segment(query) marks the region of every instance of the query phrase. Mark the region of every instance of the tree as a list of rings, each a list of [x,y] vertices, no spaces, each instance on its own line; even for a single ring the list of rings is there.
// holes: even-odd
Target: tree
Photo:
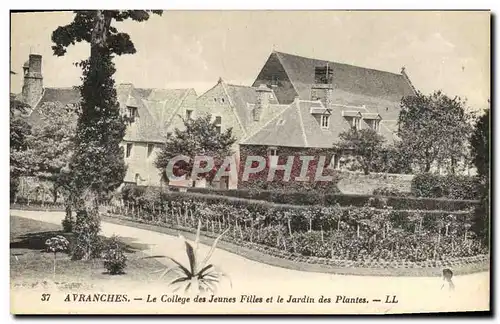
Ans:
[[[465,110],[465,102],[458,97],[450,98],[439,91],[426,96],[419,92],[414,96],[404,97],[401,102],[401,109],[398,121],[398,136],[402,139],[402,144],[406,149],[412,162],[416,163],[424,172],[429,172],[433,163],[449,163],[451,173],[455,173],[457,163],[468,155],[468,140],[472,130],[471,125],[472,115]]]
[[[38,118],[37,122],[33,124],[31,133],[27,139],[29,149],[27,152],[29,156],[31,170],[30,175],[35,176],[41,180],[47,180],[53,183],[54,201],[57,199],[57,194],[58,188],[62,186],[66,187],[66,180],[62,173],[68,165],[72,155],[73,150],[72,146],[76,128],[77,112],[76,108],[69,106],[65,106],[58,102],[48,102],[41,106],[37,111]]]
[[[369,172],[373,170],[376,160],[378,159],[383,147],[384,138],[373,129],[365,129],[357,130],[353,128],[344,132],[339,135],[340,139],[335,145],[340,151],[347,152],[352,152],[356,160],[362,167],[364,174],[369,174]]]
[[[220,132],[218,125],[215,121],[211,121],[212,117],[209,114],[195,119],[190,119],[184,120],[184,130],[176,129],[173,136],[169,137],[155,160],[155,165],[160,171],[166,180],[168,177],[165,171],[171,159],[177,156],[184,156],[189,157],[189,162],[181,162],[176,163],[177,176],[184,174],[191,174],[193,169],[194,159],[197,156],[207,156],[213,158],[214,162],[214,166],[220,166],[225,157],[232,155],[231,147],[236,141],[232,134],[232,129],[228,128],[224,132]],[[200,176],[210,181],[215,172],[208,172]]]
[[[480,204],[476,208],[472,227],[473,231],[482,239],[484,244],[489,245],[490,221],[490,166],[489,162],[490,148],[490,109],[487,109],[483,115],[477,120],[473,134],[471,138],[472,158],[477,170],[479,180],[481,184],[480,194],[481,198]]]
[[[28,106],[17,100],[11,95],[10,106],[10,197],[12,201],[16,197],[20,177],[29,173],[30,171],[29,161],[27,153],[28,148],[27,139],[31,133],[31,127],[25,119],[24,114]]]
[[[470,141],[472,154],[472,160],[477,169],[478,175],[482,178],[489,177],[490,171],[489,161],[490,155],[490,109],[487,109],[483,115],[479,117],[476,123],[473,134]]]
[[[90,58],[76,64],[83,69],[82,83],[80,90],[82,100],[74,140],[74,152],[69,165],[71,184],[75,199],[74,203],[77,210],[77,216],[75,228],[77,242],[73,257],[84,259],[90,259],[95,250],[94,245],[98,238],[99,226],[97,207],[96,203],[122,183],[126,170],[123,158],[123,150],[120,146],[126,130],[124,119],[120,113],[114,85],[113,75],[116,71],[112,60],[115,55],[134,54],[136,49],[128,34],[120,32],[111,24],[115,21],[119,22],[129,19],[140,22],[148,20],[151,12],[143,10],[95,10],[91,11],[76,11],[73,21],[67,25],[58,27],[52,34],[53,51],[56,56],[63,56],[69,46],[79,42],[86,42],[90,44]],[[153,13],[161,15],[162,11],[152,11]]]

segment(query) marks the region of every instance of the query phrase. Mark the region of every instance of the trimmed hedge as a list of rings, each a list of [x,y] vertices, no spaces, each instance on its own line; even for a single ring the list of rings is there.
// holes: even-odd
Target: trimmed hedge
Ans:
[[[477,178],[468,176],[452,175],[438,175],[427,173],[419,174],[414,177],[411,184],[411,190],[414,196],[419,197],[441,198],[442,197],[453,199],[471,200],[478,199],[479,193],[479,182]]]
[[[369,203],[370,198],[384,196],[360,195],[336,194],[327,194],[321,195],[316,193],[304,192],[292,192],[260,191],[238,190],[222,190],[203,188],[189,188],[188,192],[241,198],[255,200],[262,200],[281,204],[296,205],[321,205],[328,206],[338,204],[341,206],[364,206]],[[434,210],[455,211],[473,208],[479,203],[475,200],[462,200],[440,199],[425,198],[403,197],[390,196],[386,197],[388,206],[392,207],[399,210],[412,210],[416,209],[427,210]]]

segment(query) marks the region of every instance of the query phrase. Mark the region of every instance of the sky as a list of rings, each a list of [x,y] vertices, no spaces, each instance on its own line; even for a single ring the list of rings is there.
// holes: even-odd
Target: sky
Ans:
[[[194,88],[199,95],[215,85],[220,76],[228,83],[251,85],[268,57],[273,50],[397,73],[404,66],[414,86],[425,94],[441,89],[447,95],[464,97],[472,110],[481,110],[487,107],[487,101],[490,97],[490,12],[442,11],[415,11],[411,12],[391,11],[326,11],[167,11],[161,16],[153,16],[146,22],[114,22],[118,29],[129,34],[137,50],[136,54],[116,57],[116,83],[132,83],[137,87],[160,88]],[[54,56],[51,49],[51,34],[53,30],[72,21],[74,14],[70,12],[11,13],[11,70],[19,73],[11,78],[11,92],[20,92],[22,85],[22,66],[31,53],[41,54],[43,58],[43,81],[45,87],[68,87],[80,84],[81,70],[72,64],[89,56],[89,44],[83,42],[71,47],[63,58]]]

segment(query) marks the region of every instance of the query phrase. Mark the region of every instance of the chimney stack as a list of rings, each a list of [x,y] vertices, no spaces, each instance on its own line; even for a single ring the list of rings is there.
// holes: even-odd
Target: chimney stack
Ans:
[[[42,95],[43,91],[42,61],[42,56],[37,54],[29,54],[29,60],[23,65],[24,75],[24,81],[22,89],[22,93],[23,101],[29,105],[33,108],[40,99]]]
[[[255,107],[253,111],[253,117],[254,121],[259,121],[262,111],[268,109],[270,102],[270,96],[272,92],[272,90],[268,88],[265,84],[261,84],[257,89],[256,87],[257,97],[257,101],[255,105]]]
[[[332,108],[333,100],[333,85],[331,84],[313,84],[311,88],[311,100],[316,101],[314,100],[318,100],[322,102],[325,107],[330,109]]]

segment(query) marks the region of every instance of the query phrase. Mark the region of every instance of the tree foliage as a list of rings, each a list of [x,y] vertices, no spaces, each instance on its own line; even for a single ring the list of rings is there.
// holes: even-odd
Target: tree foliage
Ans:
[[[474,132],[471,138],[472,160],[477,169],[478,175],[481,177],[489,177],[490,169],[489,161],[490,155],[490,109],[487,109],[483,115],[477,120],[475,127]]]
[[[237,141],[232,134],[232,129],[228,128],[224,132],[220,132],[215,121],[214,122],[209,114],[195,119],[190,119],[184,120],[184,129],[176,129],[173,135],[167,139],[162,149],[159,153],[155,161],[156,167],[161,171],[164,178],[166,178],[165,170],[171,159],[177,156],[185,156],[191,158],[188,163],[180,162],[176,164],[178,176],[182,174],[189,174],[192,172],[194,159],[197,156],[207,156],[213,158],[215,167],[221,165],[224,158],[233,154],[231,147]],[[214,175],[213,172],[209,172],[201,176],[209,180]]]
[[[369,174],[369,172],[373,170],[383,148],[384,138],[373,129],[363,129],[359,130],[352,128],[350,130],[343,132],[339,135],[340,139],[335,146],[342,151],[347,152],[352,152],[354,157],[361,166],[365,174]]]
[[[73,21],[67,25],[58,27],[52,34],[53,50],[55,55],[60,56],[64,55],[68,47],[79,42],[90,42],[91,52],[90,58],[77,64],[83,69],[82,84],[80,88],[82,100],[74,142],[74,153],[70,163],[71,177],[76,190],[82,192],[90,187],[98,193],[103,194],[115,189],[122,183],[126,169],[123,159],[123,152],[120,144],[125,133],[125,124],[119,110],[113,76],[116,70],[112,61],[114,55],[131,54],[136,52],[135,47],[128,34],[120,32],[111,24],[115,21],[123,21],[129,19],[140,22],[148,20],[151,13],[161,14],[161,11],[130,10],[95,10],[91,11],[76,11]]]
[[[48,180],[54,182],[56,188],[59,184],[59,178],[63,169],[68,166],[73,151],[72,142],[76,130],[77,108],[66,106],[58,102],[48,102],[41,106],[37,111],[38,118],[37,122],[33,124],[32,131],[28,139],[29,151],[28,149],[31,171],[31,175],[43,180]]]
[[[404,97],[401,102],[401,110],[398,122],[398,136],[402,139],[402,144],[406,149],[412,162],[419,166],[421,171],[429,172],[434,163],[450,163],[450,173],[455,173],[456,163],[468,155],[468,140],[472,130],[471,123],[472,115],[465,110],[465,102],[458,97],[451,98],[439,91],[426,96],[419,92],[414,96]]]
[[[482,116],[477,120],[473,134],[471,138],[472,158],[477,170],[481,185],[481,201],[475,212],[473,227],[474,232],[482,238],[484,244],[489,245],[490,241],[490,128],[490,108],[488,108]]]
[[[83,69],[82,84],[80,88],[81,98],[81,109],[79,113],[74,141],[74,151],[69,166],[69,173],[66,178],[70,180],[73,193],[71,197],[77,209],[77,219],[75,230],[77,240],[86,243],[80,255],[73,255],[78,258],[87,259],[92,257],[97,238],[98,226],[91,226],[94,221],[97,225],[99,221],[95,206],[86,206],[84,202],[89,196],[93,197],[91,203],[95,203],[121,184],[125,175],[126,169],[120,144],[124,137],[126,128],[124,118],[120,113],[113,76],[116,70],[112,60],[115,55],[132,54],[137,51],[128,34],[120,32],[111,23],[129,19],[140,22],[148,20],[151,12],[142,10],[95,10],[91,11],[76,11],[73,21],[67,25],[58,27],[52,34],[54,56],[63,56],[69,46],[81,42],[90,43],[90,58],[76,64]],[[161,14],[160,10],[151,13]]]
[[[24,113],[26,113],[27,106],[21,102],[17,100],[11,95],[10,106],[10,198],[12,199],[16,196],[20,176],[25,175],[29,173],[29,162],[27,154],[28,146],[27,139],[31,133],[31,127],[24,117]]]

